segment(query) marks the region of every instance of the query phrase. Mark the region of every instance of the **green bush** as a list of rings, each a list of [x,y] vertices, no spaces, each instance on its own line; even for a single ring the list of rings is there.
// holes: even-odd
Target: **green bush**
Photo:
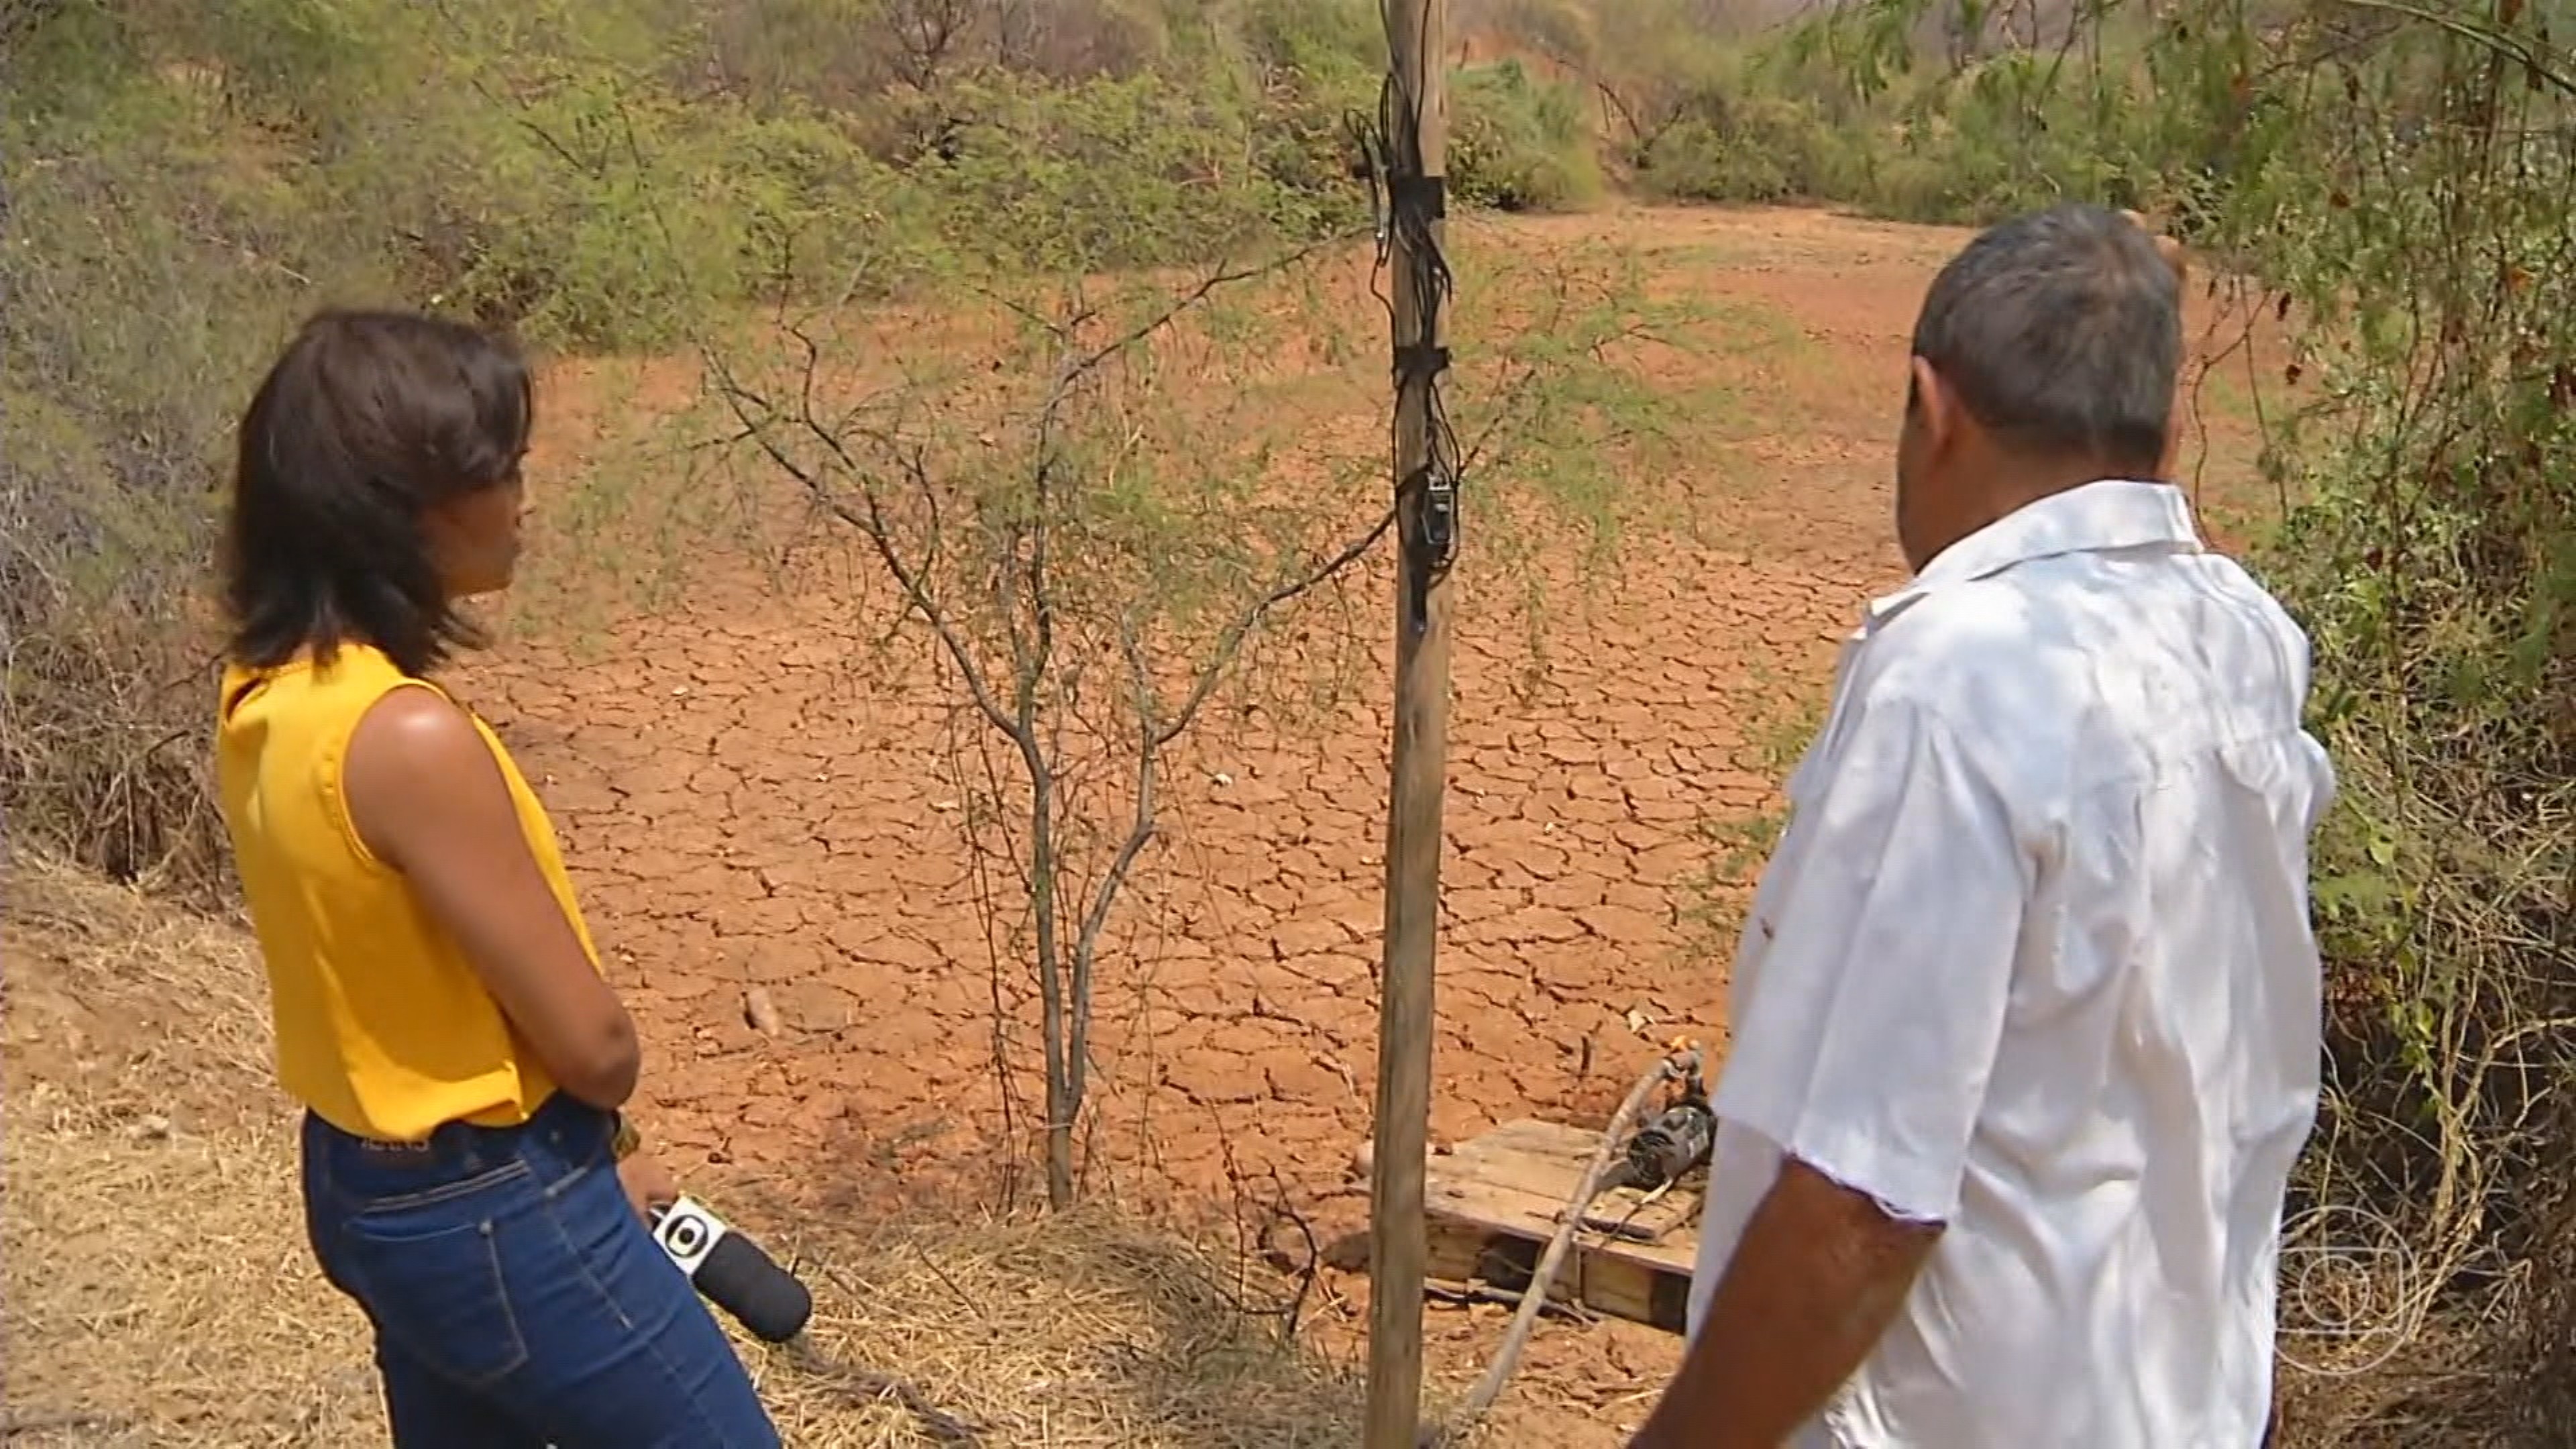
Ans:
[[[1251,148],[1250,117],[1207,103],[1156,75],[1056,85],[1007,76],[959,87],[953,100],[958,114],[972,118],[957,130],[949,158],[928,161],[916,176],[931,193],[951,250],[974,264],[1005,270],[1082,271],[1185,263],[1224,254],[1281,228],[1298,229],[1314,220],[1244,159]]]
[[[1781,158],[1759,147],[1737,143],[1711,121],[1689,116],[1649,141],[1640,160],[1640,180],[1649,193],[1668,200],[1724,201],[1772,201],[1791,194],[1788,170]]]
[[[1909,0],[1882,0],[1837,12],[1841,19],[1740,42],[1718,38],[1674,0],[1639,0],[1553,42],[1581,62],[1613,120],[1613,160],[1633,169],[1640,190],[1661,200],[1733,203],[1799,200],[1841,204],[1906,221],[1975,225],[2071,196],[2128,205],[2173,186],[2185,171],[2207,169],[2207,140],[2173,124],[2173,108],[2151,102],[2138,38],[2125,32],[2072,66],[2056,54],[2006,50],[1949,70],[1916,64],[1910,29],[1885,22]]]
[[[1812,101],[1775,96],[1752,96],[1723,107],[1709,106],[1679,120],[1648,142],[1639,159],[1639,182],[1648,194],[1667,200],[1764,203],[1797,200],[1856,200],[1869,196],[1870,159],[1847,135],[1832,128]]]
[[[1315,92],[1355,103],[1373,97],[1385,72],[1386,49],[1380,10],[1374,0],[1244,0],[1238,25],[1244,52],[1255,65],[1273,74],[1297,77]]]
[[[57,158],[42,188],[11,187],[13,224],[72,245],[32,247],[23,232],[0,265],[9,301],[0,311],[0,407],[10,438],[0,457],[0,802],[15,840],[59,844],[128,876],[172,862],[186,876],[214,867],[197,771],[211,684],[202,667],[210,644],[197,584],[211,535],[205,464],[221,448],[230,380],[252,365],[268,333],[245,319],[276,315],[295,289],[251,245],[214,243],[217,207],[186,164],[102,151],[87,158]],[[171,204],[194,192],[197,215]],[[22,137],[8,129],[0,140],[15,153]]]
[[[9,109],[0,133],[12,243],[0,251],[0,394],[12,435],[1,465],[0,803],[15,836],[119,873],[211,886],[221,857],[200,778],[214,636],[205,585],[228,426],[265,361],[303,315],[326,303],[387,302],[470,314],[551,347],[618,350],[674,345],[756,298],[834,305],[909,289],[958,272],[1108,268],[1199,261],[1268,234],[1313,235],[1357,220],[1357,193],[1339,155],[1343,116],[1373,98],[1373,9],[1360,1],[1246,0],[1214,12],[1176,0],[1103,0],[1054,13],[1044,43],[981,26],[961,34],[934,91],[904,81],[882,0],[741,0],[709,7],[664,0],[252,0],[196,6],[140,1],[13,10],[6,21]]]
[[[1331,226],[1357,220],[1351,211],[1349,120],[1354,116],[1375,117],[1385,74],[1385,47],[1378,10],[1372,0],[1248,0],[1242,23],[1242,40],[1259,103],[1251,140],[1257,165],[1276,187],[1317,204],[1316,225]]]
[[[1584,122],[1581,97],[1569,86],[1534,78],[1516,60],[1466,69],[1456,76],[1447,172],[1452,190],[1464,203],[1507,211],[1576,211],[1598,201],[1604,188],[1596,146]]]

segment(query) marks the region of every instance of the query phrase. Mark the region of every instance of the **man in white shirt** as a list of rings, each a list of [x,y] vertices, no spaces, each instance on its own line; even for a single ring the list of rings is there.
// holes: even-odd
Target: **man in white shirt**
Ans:
[[[2179,262],[2129,219],[2092,207],[2060,207],[1983,233],[1933,283],[1918,323],[1898,462],[1897,529],[1914,580],[1871,606],[1841,659],[1828,720],[1789,784],[1790,822],[1756,894],[1739,952],[1686,1364],[1634,1444],[1639,1449],[2252,1449],[2264,1436],[2272,1385],[2275,1278],[2287,1177],[2314,1120],[2321,1049],[2319,962],[2307,912],[2308,840],[2335,787],[2323,750],[2300,727],[2309,669],[2305,636],[2249,575],[2199,542],[2184,498],[2168,476],[2181,345]]]

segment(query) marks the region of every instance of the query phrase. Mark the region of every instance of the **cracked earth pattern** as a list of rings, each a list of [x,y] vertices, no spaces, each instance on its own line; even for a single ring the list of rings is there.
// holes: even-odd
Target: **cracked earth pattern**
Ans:
[[[1522,1114],[1597,1124],[1671,1036],[1723,1043],[1724,935],[1693,923],[1721,849],[1705,826],[1772,810],[1782,725],[1823,688],[1837,641],[1869,594],[1898,579],[1885,482],[1906,337],[1923,285],[1962,236],[1805,213],[1656,213],[1521,223],[1537,246],[1610,232],[1644,252],[1657,283],[1770,319],[1775,346],[1659,364],[1671,386],[1719,386],[1749,418],[1711,430],[1703,543],[1657,545],[1557,619],[1535,672],[1524,632],[1480,604],[1502,581],[1465,566],[1454,673],[1432,1134],[1443,1143]],[[478,663],[464,684],[511,741],[557,818],[589,912],[649,1039],[643,1121],[684,1176],[708,1163],[818,1197],[917,1196],[989,1183],[1003,1121],[985,940],[943,759],[947,702],[928,671],[859,667],[882,625],[817,590],[786,595],[746,578],[693,586],[683,601],[613,625],[599,648],[521,637]],[[1109,1191],[1157,1204],[1282,1194],[1329,1234],[1362,1226],[1366,1198],[1349,1164],[1370,1128],[1388,726],[1383,646],[1351,701],[1322,729],[1210,726],[1175,765],[1160,850],[1127,902],[1101,993],[1094,1155]],[[753,1028],[742,1005],[756,987],[777,1005],[776,1035]],[[1021,1082],[1016,1122],[1026,1132],[1035,1085]],[[1389,597],[1382,566],[1361,592]]]

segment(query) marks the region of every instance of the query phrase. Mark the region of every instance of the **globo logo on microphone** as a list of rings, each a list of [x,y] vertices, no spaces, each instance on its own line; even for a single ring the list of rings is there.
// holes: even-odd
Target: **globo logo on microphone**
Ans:
[[[727,1226],[699,1204],[684,1197],[673,1203],[661,1216],[655,1226],[654,1236],[664,1251],[682,1271],[693,1276],[715,1246],[727,1233]]]

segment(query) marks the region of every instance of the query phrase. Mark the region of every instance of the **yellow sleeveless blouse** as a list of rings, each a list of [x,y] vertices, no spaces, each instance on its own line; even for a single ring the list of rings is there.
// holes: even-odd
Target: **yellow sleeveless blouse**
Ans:
[[[274,669],[226,668],[216,742],[220,803],[270,984],[278,1075],[284,1089],[325,1121],[352,1134],[386,1141],[418,1141],[449,1120],[504,1127],[525,1121],[556,1086],[444,929],[428,916],[403,877],[364,846],[345,808],[342,781],[346,747],[365,712],[395,688],[438,688],[403,673],[376,648],[344,644],[326,667],[299,660]],[[479,716],[471,716],[506,778],[525,838],[595,966],[598,958],[572,889],[549,818],[499,739]]]

